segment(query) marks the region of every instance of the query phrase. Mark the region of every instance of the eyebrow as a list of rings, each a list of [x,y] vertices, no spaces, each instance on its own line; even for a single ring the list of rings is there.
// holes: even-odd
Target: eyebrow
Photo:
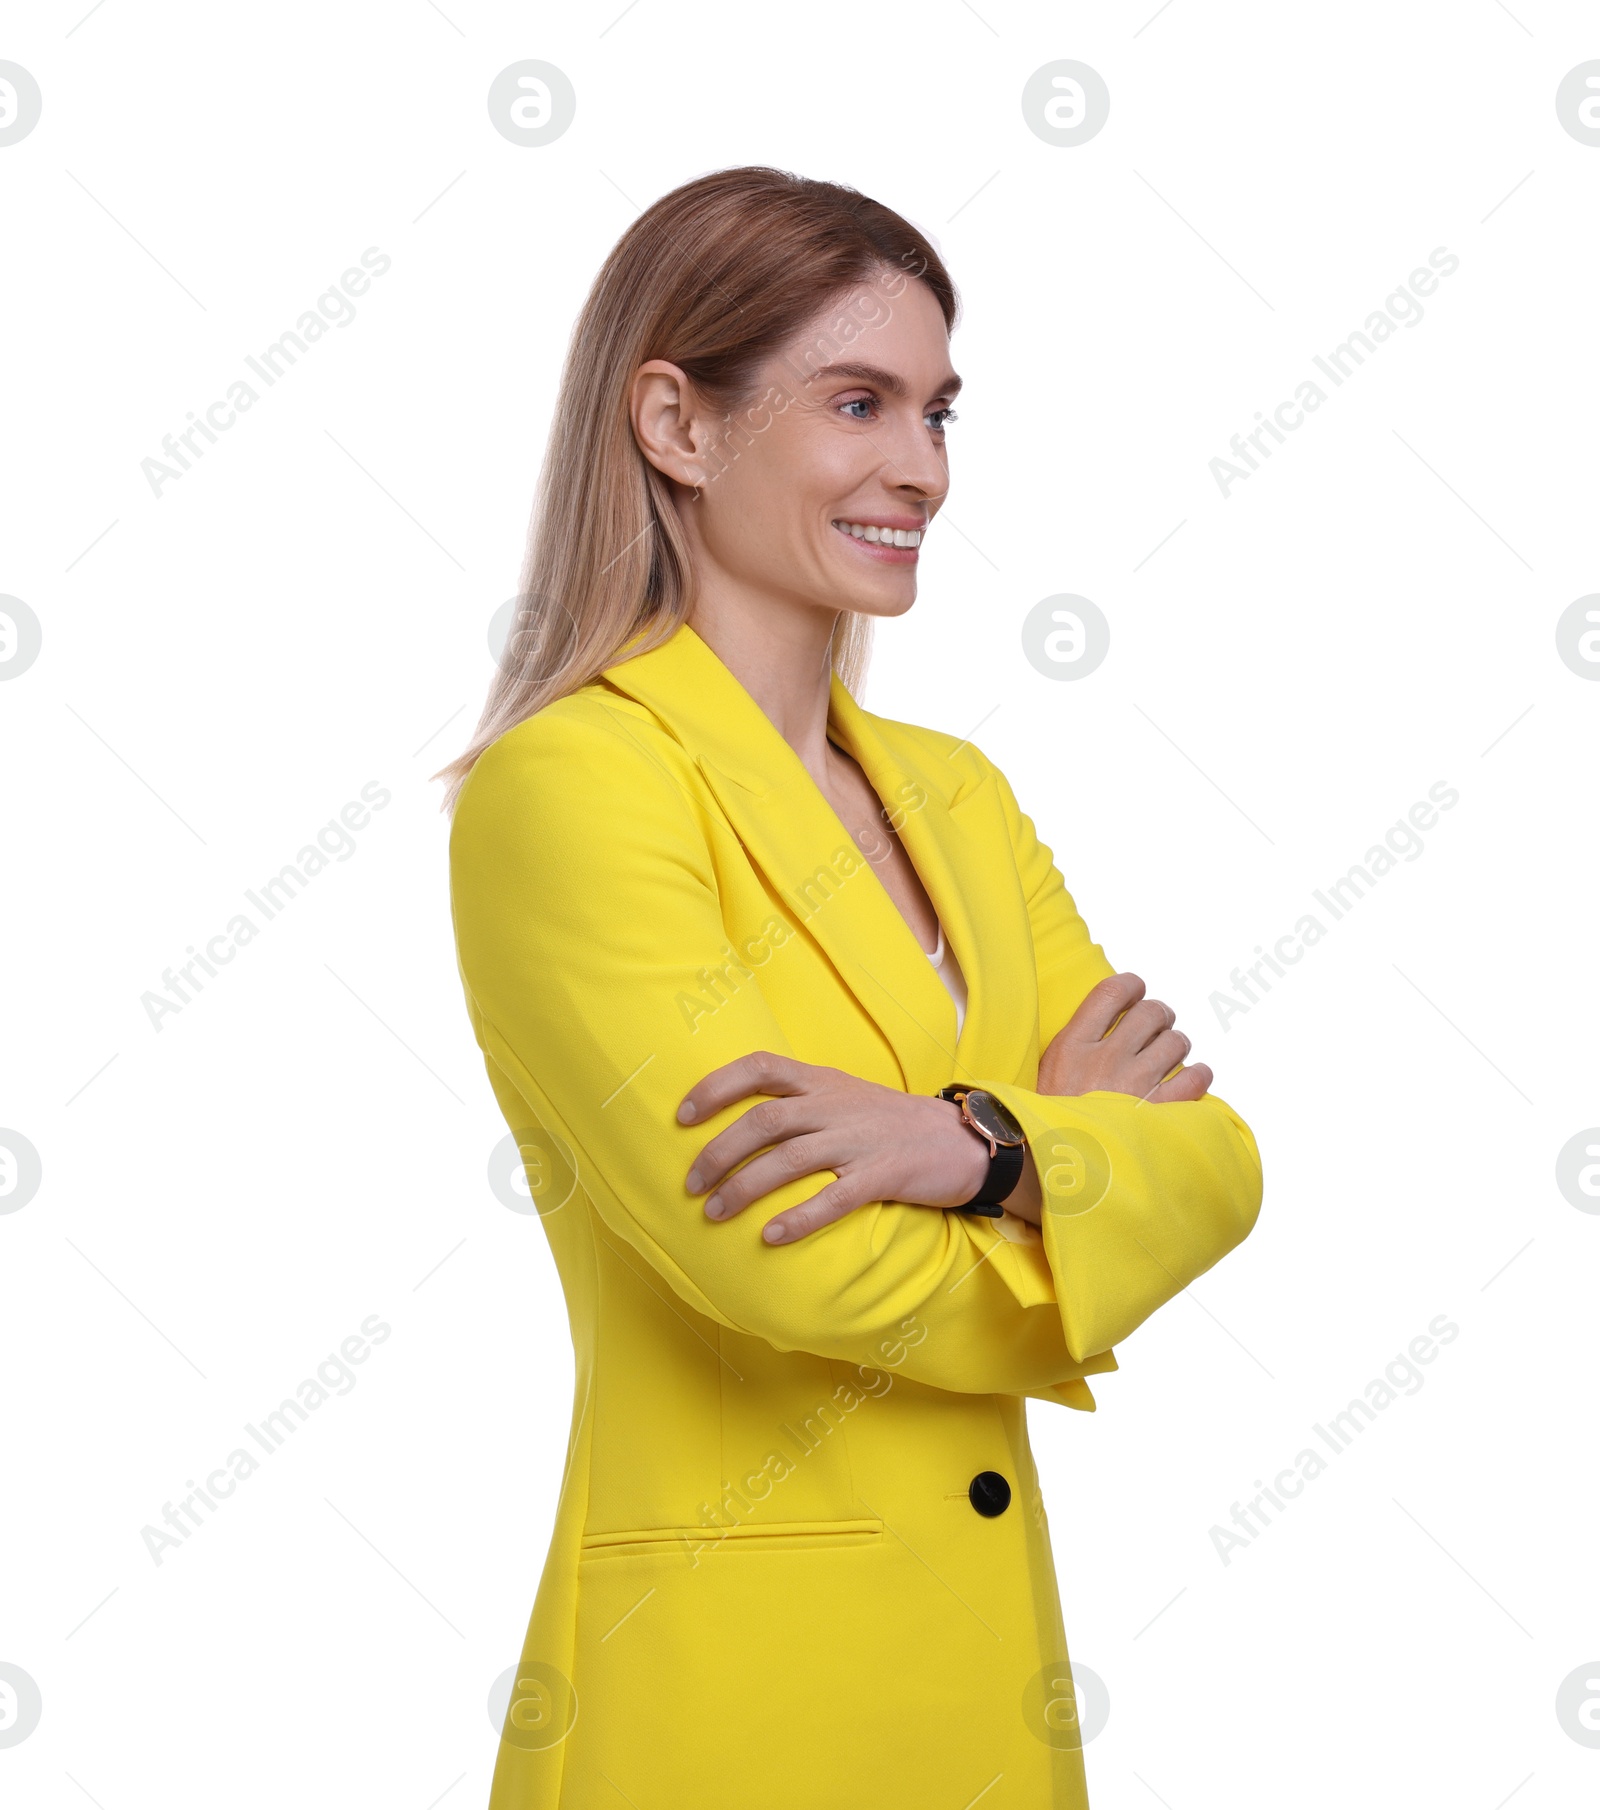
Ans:
[[[898,376],[881,368],[861,363],[843,362],[820,367],[806,380],[810,384],[829,378],[848,378],[871,384],[896,397],[905,397],[907,388]],[[954,396],[961,389],[963,380],[952,372],[949,380],[940,388],[939,394]]]

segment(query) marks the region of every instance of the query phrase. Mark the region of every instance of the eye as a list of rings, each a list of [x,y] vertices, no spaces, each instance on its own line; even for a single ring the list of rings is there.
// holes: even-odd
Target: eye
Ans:
[[[847,411],[857,409],[871,410],[876,408],[876,398],[871,396],[866,396],[853,399],[840,406]],[[867,420],[871,416],[864,414],[852,415],[852,418],[861,421]]]
[[[924,419],[932,431],[938,433],[943,431],[947,423],[955,421],[958,417],[953,407],[945,407],[931,412]]]

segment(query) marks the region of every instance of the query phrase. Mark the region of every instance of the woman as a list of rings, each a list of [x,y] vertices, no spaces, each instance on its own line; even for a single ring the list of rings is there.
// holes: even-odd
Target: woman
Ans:
[[[1081,1806],[1087,1801],[1057,1585],[1022,1398],[1093,1408],[1086,1377],[1117,1368],[1112,1346],[1250,1232],[1262,1194],[1257,1147],[1161,1004],[1104,959],[1005,778],[970,742],[872,715],[855,700],[872,620],[911,608],[922,536],[946,498],[955,292],[933,248],[905,220],[853,190],[758,168],[720,171],[667,194],[626,231],[598,277],[575,329],[544,470],[519,621],[473,743],[452,767],[451,889],[460,971],[492,1086],[521,1147],[566,1294],[576,1355],[575,1412],[556,1524],[500,1744],[490,1810],[621,1804],[811,1810],[999,1804]]]

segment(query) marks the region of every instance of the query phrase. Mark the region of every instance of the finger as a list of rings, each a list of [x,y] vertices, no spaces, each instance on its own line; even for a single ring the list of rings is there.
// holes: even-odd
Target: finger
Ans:
[[[717,1180],[704,1205],[708,1217],[721,1220],[735,1216],[752,1202],[794,1179],[833,1167],[828,1158],[839,1153],[820,1131],[789,1138]]]
[[[1134,1091],[1143,1096],[1160,1084],[1173,1068],[1185,1060],[1192,1046],[1187,1035],[1174,1029],[1169,1029],[1162,1032],[1140,1051],[1129,1066]]]
[[[874,1198],[870,1191],[870,1184],[858,1179],[841,1178],[830,1183],[808,1200],[769,1219],[763,1228],[763,1240],[769,1244],[792,1243],[842,1218]]]
[[[814,1097],[805,1095],[767,1099],[748,1109],[701,1148],[685,1176],[685,1187],[691,1194],[716,1187],[739,1163],[770,1146],[781,1146],[822,1128]]]
[[[1082,1001],[1066,1027],[1077,1038],[1090,1042],[1099,1041],[1117,1018],[1142,997],[1144,990],[1143,978],[1131,973],[1120,973],[1100,981]]]
[[[1159,1035],[1170,1029],[1175,1022],[1175,1011],[1163,1001],[1144,999],[1132,1006],[1117,1025],[1108,1032],[1106,1041],[1125,1054],[1137,1054]]]
[[[812,1066],[769,1051],[755,1051],[709,1072],[690,1090],[676,1111],[679,1124],[702,1122],[721,1109],[756,1092],[779,1095],[796,1093],[805,1085],[806,1075],[816,1073]]]
[[[1208,1066],[1202,1063],[1188,1066],[1153,1090],[1149,1097],[1153,1103],[1193,1100],[1203,1097],[1214,1079],[1213,1072]]]

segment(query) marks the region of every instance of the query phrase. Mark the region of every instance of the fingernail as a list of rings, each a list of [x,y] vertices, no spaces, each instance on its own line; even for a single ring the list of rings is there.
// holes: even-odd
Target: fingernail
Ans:
[[[679,1123],[689,1123],[696,1117],[694,1104],[690,1101],[685,1101],[679,1108],[676,1115]]]
[[[766,1242],[773,1244],[784,1242],[787,1237],[787,1228],[775,1221],[763,1226],[763,1237]]]
[[[721,1195],[713,1194],[707,1200],[705,1204],[705,1210],[708,1216],[714,1219],[720,1219],[724,1212],[724,1205]]]
[[[702,1177],[697,1169],[691,1169],[686,1176],[685,1185],[689,1192],[697,1192],[702,1185]]]

